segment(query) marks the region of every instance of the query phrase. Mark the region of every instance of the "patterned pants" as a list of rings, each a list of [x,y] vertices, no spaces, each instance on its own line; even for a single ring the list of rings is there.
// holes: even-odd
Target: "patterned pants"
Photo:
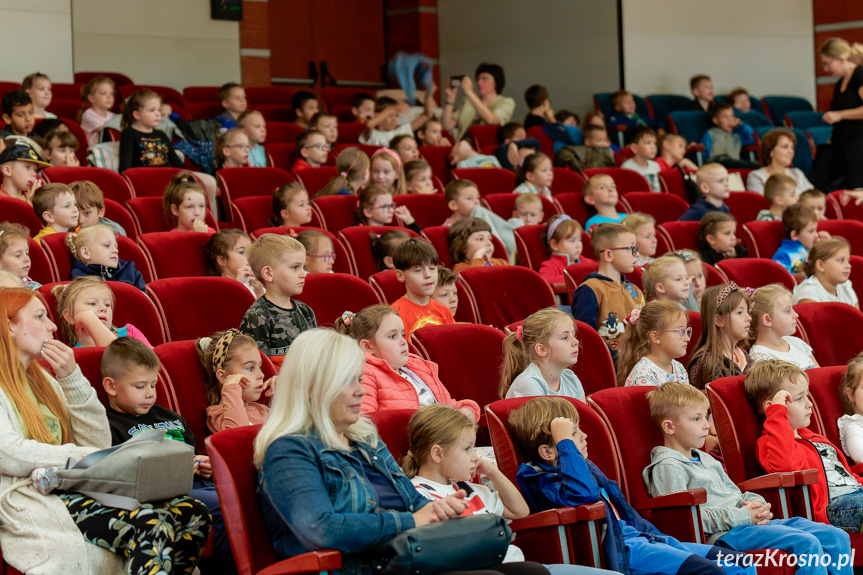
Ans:
[[[59,493],[73,519],[87,541],[130,559],[129,575],[192,573],[200,559],[200,554],[210,533],[211,518],[205,505],[189,497],[178,497],[168,502],[153,504],[144,504],[138,509],[130,511],[105,506],[86,496],[75,492]]]

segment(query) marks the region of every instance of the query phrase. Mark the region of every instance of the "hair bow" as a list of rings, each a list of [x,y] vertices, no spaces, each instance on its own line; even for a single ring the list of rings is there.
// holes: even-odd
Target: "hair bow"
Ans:
[[[628,320],[630,324],[635,325],[640,317],[641,312],[640,308],[634,308],[631,312],[631,313]]]
[[[517,340],[521,342],[522,340],[523,327],[520,324],[516,329],[516,334]]]
[[[349,311],[345,311],[341,316],[341,318],[343,322],[346,327],[350,327],[351,323],[352,320],[355,315],[355,314]]]

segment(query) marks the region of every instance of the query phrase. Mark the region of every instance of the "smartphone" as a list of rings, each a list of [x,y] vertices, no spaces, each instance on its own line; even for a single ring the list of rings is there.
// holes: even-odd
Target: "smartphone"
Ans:
[[[449,79],[449,84],[451,88],[458,89],[460,85],[462,80],[465,76],[464,75],[461,75],[457,76],[451,76]]]

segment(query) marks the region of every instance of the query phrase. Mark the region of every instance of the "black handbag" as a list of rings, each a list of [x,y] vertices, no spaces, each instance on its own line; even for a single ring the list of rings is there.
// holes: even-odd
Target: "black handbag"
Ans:
[[[481,569],[501,564],[511,540],[511,530],[503,517],[491,514],[483,514],[437,522],[404,531],[375,551],[375,572],[388,575],[435,575],[447,572]]]

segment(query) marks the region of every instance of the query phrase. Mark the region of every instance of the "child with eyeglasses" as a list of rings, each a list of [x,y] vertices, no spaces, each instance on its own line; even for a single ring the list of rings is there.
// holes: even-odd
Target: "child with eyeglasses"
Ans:
[[[326,164],[329,152],[331,147],[322,133],[315,129],[311,129],[302,133],[296,139],[297,151],[300,157],[296,160],[291,168],[291,173],[296,173],[301,170],[310,169],[321,167]]]
[[[223,168],[242,167],[247,165],[251,147],[249,138],[243,130],[239,128],[232,128],[220,135],[217,139],[214,148],[217,169]]]
[[[685,356],[692,333],[692,328],[688,326],[688,316],[675,301],[668,300],[648,302],[643,309],[633,311],[629,319],[629,323],[620,342],[617,378],[619,386],[658,386],[671,381],[689,384],[689,379],[685,367],[677,359]]]
[[[380,184],[373,184],[360,190],[356,209],[358,224],[372,226],[389,226],[398,225],[394,220],[396,215],[405,227],[419,233],[423,230],[417,223],[406,206],[398,206],[394,203],[389,189]]]
[[[330,237],[322,231],[314,230],[305,230],[297,235],[296,239],[302,243],[306,251],[306,273],[333,273],[333,267],[336,259],[336,255],[333,243]]]

